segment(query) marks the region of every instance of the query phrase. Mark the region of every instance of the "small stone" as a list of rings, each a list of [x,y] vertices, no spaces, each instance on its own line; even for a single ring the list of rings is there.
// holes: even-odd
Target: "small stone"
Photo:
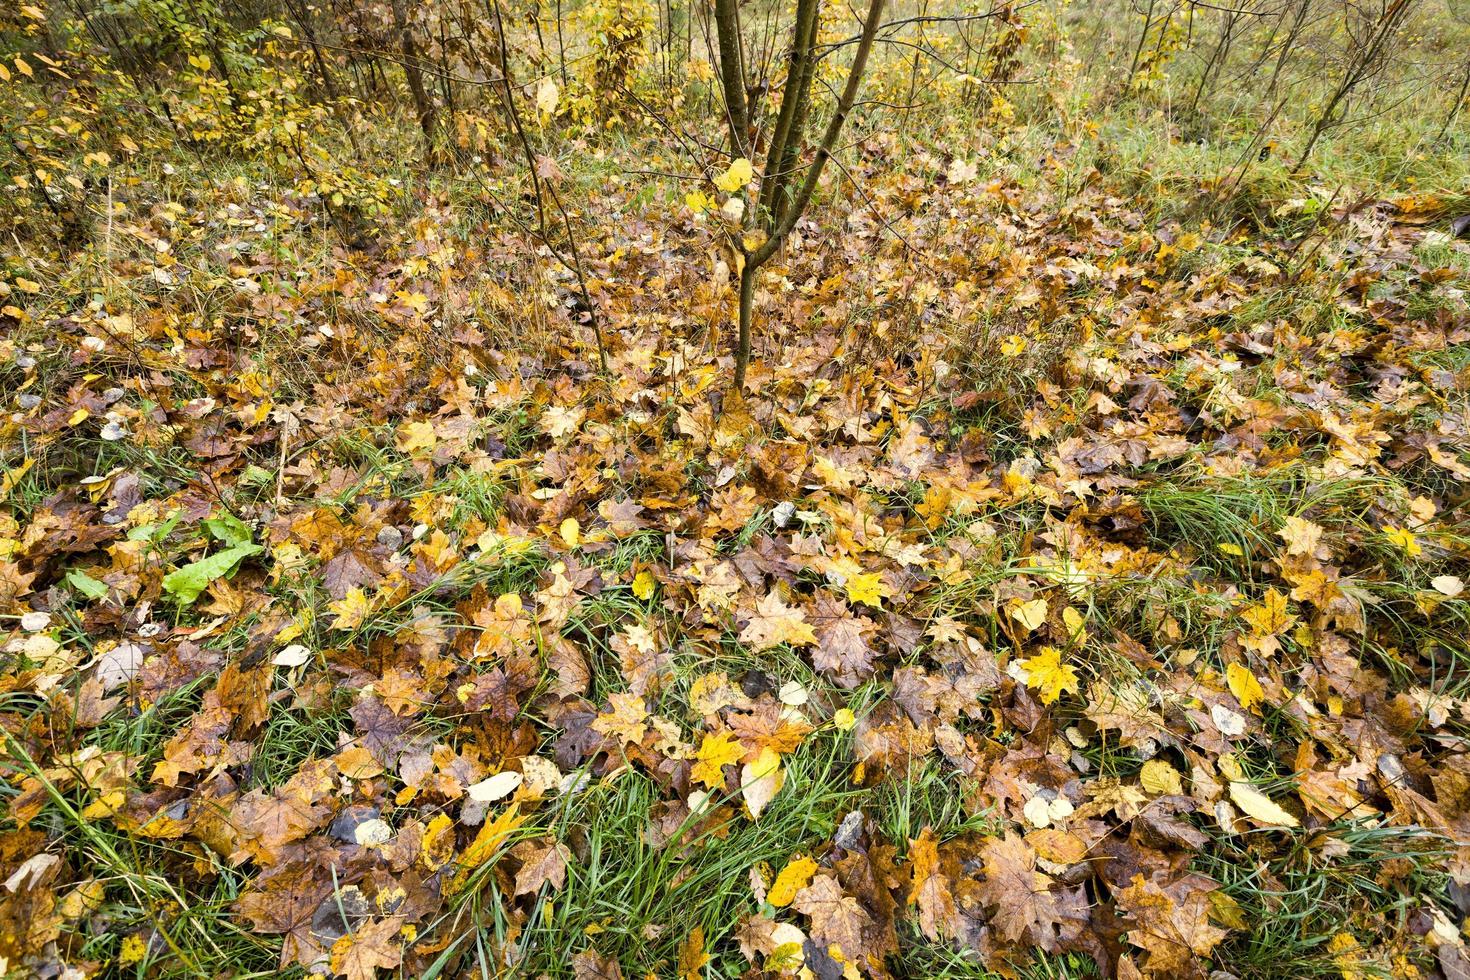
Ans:
[[[847,850],[853,850],[858,848],[861,840],[863,829],[863,816],[861,811],[854,810],[847,813],[834,834],[833,840],[834,846]]]
[[[380,811],[374,807],[363,805],[349,806],[333,820],[329,827],[329,832],[332,837],[347,843],[357,843],[357,827],[380,818]]]
[[[746,697],[754,699],[765,693],[775,691],[775,684],[769,676],[758,670],[750,669],[740,679],[741,688]]]
[[[354,840],[359,846],[368,847],[381,845],[392,839],[393,833],[391,826],[379,817],[361,822],[354,830]]]
[[[315,911],[311,924],[311,931],[314,936],[323,939],[329,945],[355,931],[372,917],[372,905],[361,889],[354,885],[343,888],[325,898]]]

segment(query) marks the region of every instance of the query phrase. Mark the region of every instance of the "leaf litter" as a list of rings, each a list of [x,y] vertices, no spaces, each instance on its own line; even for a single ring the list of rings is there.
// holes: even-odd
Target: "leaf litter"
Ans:
[[[1060,203],[1041,187],[982,181],[872,134],[860,147],[872,200],[945,259],[922,262],[867,220],[828,241],[797,241],[776,264],[785,284],[746,392],[726,390],[727,359],[691,326],[728,319],[731,291],[696,257],[713,232],[688,209],[624,218],[623,243],[590,261],[612,331],[611,372],[601,377],[568,331],[516,346],[494,342],[489,317],[526,311],[492,271],[526,242],[490,228],[478,244],[444,235],[454,204],[318,268],[278,267],[249,226],[138,201],[130,232],[194,256],[241,255],[211,286],[228,296],[230,320],[191,320],[179,295],[161,290],[128,316],[77,314],[65,295],[26,314],[47,330],[14,377],[49,394],[3,422],[35,459],[8,470],[0,552],[7,784],[0,848],[0,952],[10,964],[89,963],[88,924],[118,922],[135,957],[163,955],[200,905],[214,902],[287,967],[358,979],[468,965],[467,931],[497,971],[568,962],[577,976],[620,976],[623,966],[886,977],[918,944],[970,951],[1002,971],[1038,952],[1082,954],[1117,976],[1203,977],[1251,932],[1237,867],[1284,894],[1299,866],[1356,867],[1368,839],[1386,842],[1370,883],[1405,911],[1396,926],[1348,908],[1332,944],[1347,977],[1363,957],[1457,976],[1466,954],[1441,904],[1470,878],[1465,481],[1470,474],[1464,299],[1425,315],[1400,284],[1447,280],[1421,258],[1389,200],[1371,206],[1372,235],[1347,222],[1317,280],[1287,283],[1288,243],[1221,241],[1146,217],[1099,187]],[[744,896],[724,912],[625,926],[611,915],[582,925],[573,950],[539,947],[543,918],[596,880],[606,856],[584,821],[641,785],[649,794],[621,848],[651,850],[681,878],[731,839],[766,842],[724,866]],[[110,467],[79,481],[55,461],[104,424]],[[928,772],[954,802],[898,821],[886,806]],[[1288,287],[1327,297],[1332,317],[1262,313],[1261,299]],[[232,340],[317,323],[307,356]],[[311,233],[308,208],[256,201],[285,241]],[[126,879],[150,912],[130,922],[99,910]],[[82,837],[62,848],[47,828],[60,819]],[[814,822],[793,816],[836,786]],[[611,185],[596,206],[609,214],[625,205]],[[13,330],[0,351],[21,364]],[[744,187],[749,165],[718,180]]]

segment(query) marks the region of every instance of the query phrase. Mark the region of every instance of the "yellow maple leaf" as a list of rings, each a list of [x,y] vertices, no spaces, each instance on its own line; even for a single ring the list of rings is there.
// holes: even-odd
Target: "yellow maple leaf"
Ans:
[[[422,450],[430,451],[435,447],[437,440],[432,424],[424,421],[406,423],[399,429],[395,441],[397,448],[405,454],[413,455]]]
[[[641,742],[647,730],[645,720],[648,715],[646,704],[641,696],[629,693],[612,693],[609,698],[612,711],[600,715],[591,722],[591,728],[600,733],[616,737],[620,745],[630,743],[636,744]]]
[[[448,894],[453,895],[463,889],[471,873],[486,862],[528,817],[519,814],[520,802],[516,801],[492,821],[486,821],[475,838],[457,860],[459,870],[447,888]]]
[[[425,294],[417,291],[397,290],[394,295],[402,304],[420,315],[427,309],[428,299]]]
[[[118,957],[119,965],[126,966],[138,963],[145,959],[147,954],[147,944],[141,936],[133,935],[125,938],[122,943]]]
[[[934,836],[932,827],[926,825],[921,831],[919,837],[910,841],[910,862],[911,886],[909,890],[908,904],[917,905],[924,900],[924,893],[927,885],[940,874],[938,844]],[[937,883],[943,885],[942,875]]]
[[[486,822],[481,828],[476,837],[464,851],[457,863],[464,869],[472,869],[484,863],[515,828],[525,821],[526,817],[519,815],[520,801],[516,801],[492,821]]]
[[[328,612],[335,616],[334,628],[342,630],[352,630],[360,626],[371,609],[371,602],[361,588],[354,587],[348,591],[342,600],[337,600],[328,604]]]
[[[95,821],[108,818],[115,814],[123,805],[125,801],[125,795],[121,789],[113,789],[101,794],[98,798],[83,809],[82,814],[84,819]]]
[[[700,191],[691,191],[685,195],[684,204],[698,216],[717,209],[717,204],[714,198]]]
[[[1344,980],[1364,980],[1370,975],[1362,961],[1363,947],[1359,941],[1352,933],[1344,931],[1334,935],[1328,944],[1328,950],[1332,955],[1334,963]]]
[[[695,762],[691,770],[691,777],[710,789],[721,789],[725,782],[723,767],[737,762],[745,755],[746,751],[737,738],[727,731],[705,735],[698,750]]]
[[[1241,614],[1246,623],[1251,626],[1253,632],[1260,636],[1271,636],[1278,635],[1288,629],[1294,621],[1295,617],[1287,611],[1287,597],[1273,587],[1268,589],[1261,603],[1250,607]]]
[[[1062,664],[1060,651],[1050,646],[1043,646],[1037,655],[1020,663],[1027,674],[1027,686],[1038,690],[1041,701],[1045,704],[1054,703],[1063,692],[1077,693],[1079,689],[1079,679],[1075,668]]]
[[[711,958],[705,948],[705,939],[702,926],[696,925],[681,943],[678,951],[677,974],[682,980],[702,980],[706,973],[705,969]]]
[[[652,573],[645,569],[637,574],[632,583],[632,591],[638,599],[645,601],[653,596],[655,588],[655,581]]]
[[[739,636],[741,642],[750,644],[758,651],[764,651],[785,642],[794,645],[809,645],[817,643],[812,626],[806,623],[802,609],[785,605],[774,591],[766,595],[757,605],[757,610]]]
[[[797,852],[790,859],[777,876],[767,894],[767,902],[776,907],[785,907],[793,901],[797,892],[806,887],[810,882],[818,867],[817,862]]]
[[[541,416],[540,423],[542,430],[554,438],[558,439],[576,432],[586,417],[586,411],[579,407],[566,407],[554,405],[548,407]]]
[[[697,713],[703,715],[713,714],[742,696],[723,672],[702,674],[691,683],[688,696],[688,705]]]
[[[881,600],[890,594],[879,573],[861,573],[847,576],[845,588],[848,599],[854,602],[868,605],[874,608],[881,608]]]
[[[1282,527],[1277,533],[1286,543],[1288,553],[1293,555],[1312,556],[1316,552],[1323,531],[1322,527],[1303,518],[1293,516],[1285,519]]]
[[[1384,535],[1392,544],[1401,550],[1409,557],[1416,557],[1422,554],[1422,548],[1418,543],[1415,535],[1406,529],[1391,525],[1386,525],[1384,529]]]
[[[455,825],[453,819],[446,814],[440,813],[434,817],[425,830],[420,851],[420,860],[430,872],[437,871],[453,858],[455,841]]]

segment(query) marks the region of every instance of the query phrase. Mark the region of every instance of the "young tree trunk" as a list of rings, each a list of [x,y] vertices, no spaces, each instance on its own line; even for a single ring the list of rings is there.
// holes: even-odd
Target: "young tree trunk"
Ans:
[[[734,386],[737,391],[743,390],[752,344],[752,329],[754,300],[760,266],[747,262],[741,272],[738,305],[738,326],[737,353],[734,378]]]
[[[1463,78],[1454,102],[1436,138],[1437,142],[1444,140],[1466,101],[1467,93],[1470,93],[1470,61],[1466,61],[1463,71]]]
[[[722,87],[725,93],[727,121],[732,143],[732,156],[749,158],[747,146],[749,125],[748,105],[741,52],[741,42],[737,0],[715,0],[715,14]]]
[[[805,120],[810,104],[810,92],[816,60],[814,47],[819,23],[819,0],[798,0],[796,19],[787,77],[775,127],[770,138],[769,149],[759,197],[760,217],[764,220],[772,220],[768,216],[778,215],[787,202],[785,191],[790,185],[804,138]]]
[[[1128,74],[1128,84],[1130,88],[1136,72],[1153,23],[1153,15],[1157,0],[1149,0],[1148,8],[1145,13],[1143,26],[1133,53]]]
[[[516,85],[511,75],[511,64],[500,0],[492,0],[495,32],[499,48],[500,86],[508,130],[515,135],[522,149],[535,200],[539,237],[553,257],[576,278],[583,308],[593,332],[601,370],[606,374],[608,370],[606,347],[596,308],[588,289],[577,240],[570,217],[555,188],[555,180],[550,178],[543,182],[538,175],[538,162],[515,102]],[[570,254],[570,262],[552,242],[547,229],[546,212],[543,190],[555,206],[561,218]]]
[[[777,214],[759,216],[767,232],[765,240],[755,248],[745,252],[745,265],[742,271],[739,310],[739,330],[734,376],[736,390],[743,388],[751,353],[753,326],[753,306],[760,268],[778,251],[809,204],[823,171],[856,100],[883,12],[884,0],[870,0],[847,79],[815,154],[794,194],[788,198],[785,188],[795,186],[793,172],[780,170],[773,176],[784,184],[776,202]],[[810,102],[810,90],[798,88],[783,95],[783,114],[787,98]],[[793,104],[793,112],[804,119],[808,108]],[[815,24],[808,26],[809,38],[815,38]],[[798,46],[803,35],[796,33],[794,38]],[[770,172],[773,161],[768,157],[766,170]],[[733,97],[727,84],[727,103]],[[721,36],[721,48],[726,47],[726,39]],[[736,89],[743,97],[744,87]],[[779,155],[789,156],[784,148]],[[815,3],[811,14],[815,20]]]
[[[361,155],[361,149],[353,126],[347,116],[334,75],[323,53],[311,20],[311,12],[304,0],[288,0],[286,7],[289,14],[300,30],[309,47],[317,74],[334,116],[338,119],[355,153]]]
[[[432,157],[436,124],[436,110],[424,84],[417,47],[408,18],[406,0],[391,0],[390,6],[399,41],[405,75],[414,103],[419,124],[424,136],[426,153]]]

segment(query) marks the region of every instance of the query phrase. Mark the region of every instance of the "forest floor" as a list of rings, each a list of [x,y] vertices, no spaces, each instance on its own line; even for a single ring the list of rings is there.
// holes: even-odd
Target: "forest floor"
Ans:
[[[341,213],[262,174],[114,147],[107,217],[67,262],[15,251],[2,270],[0,615],[0,957],[16,975],[273,976],[285,968],[348,976],[887,976],[1466,976],[1470,869],[1470,525],[1470,245],[1445,231],[1469,207],[1463,189],[1348,194],[1321,180],[1279,196],[1140,169],[1122,130],[1027,142],[978,141],[957,122],[925,148],[882,128],[857,138],[761,284],[755,357],[745,391],[730,389],[734,255],[721,245],[721,216],[637,174],[673,166],[650,141],[570,147],[552,174],[585,237],[578,245],[609,363],[602,371],[575,277],[506,214],[490,165],[382,178],[393,207],[344,231]]]

